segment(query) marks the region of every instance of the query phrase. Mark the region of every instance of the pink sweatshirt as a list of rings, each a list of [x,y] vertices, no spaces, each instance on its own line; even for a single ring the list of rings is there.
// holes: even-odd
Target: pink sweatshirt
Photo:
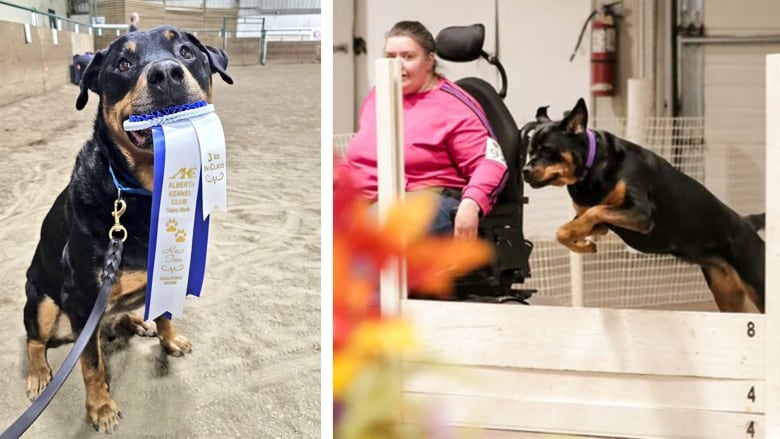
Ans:
[[[497,143],[491,139],[488,129],[475,111],[484,118],[484,112],[477,102],[456,85],[443,77],[434,88],[429,91],[403,96],[405,183],[406,192],[428,187],[444,187],[462,189],[464,198],[471,198],[478,204],[484,214],[489,213],[504,183],[507,167]],[[350,143],[343,165],[348,166],[355,184],[368,198],[375,200],[377,196],[377,169],[375,92],[373,88],[364,101],[359,116],[359,130]],[[455,88],[470,101],[472,109],[449,91]]]

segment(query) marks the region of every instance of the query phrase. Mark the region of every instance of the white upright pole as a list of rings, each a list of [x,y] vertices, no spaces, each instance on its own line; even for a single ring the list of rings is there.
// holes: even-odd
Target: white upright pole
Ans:
[[[570,252],[570,271],[571,293],[571,305],[574,307],[584,307],[584,258],[582,254],[574,252]]]
[[[780,263],[780,54],[773,54],[766,57],[766,150],[766,245],[765,284],[766,300],[765,314],[767,334],[765,352],[766,399],[765,418],[766,438],[780,438],[780,344],[775,337],[780,333]]]
[[[655,82],[651,79],[639,79],[629,78],[627,84],[626,137],[626,139],[639,145],[646,145],[648,124],[648,119],[654,116],[654,98]],[[635,254],[642,254],[641,252],[625,244],[624,247],[628,253]]]
[[[654,112],[653,97],[654,99],[654,81],[650,79],[638,79],[630,78],[627,84],[627,105],[626,128],[626,139],[641,145],[645,145],[646,127],[647,119],[653,116]]]
[[[379,214],[380,222],[384,221],[389,209],[393,204],[403,200],[404,194],[404,174],[402,101],[401,64],[399,59],[378,59],[376,63],[376,93],[378,192]],[[400,299],[406,296],[406,272],[403,260],[391,261],[382,272],[380,278],[380,307],[383,315],[396,316],[400,314]]]

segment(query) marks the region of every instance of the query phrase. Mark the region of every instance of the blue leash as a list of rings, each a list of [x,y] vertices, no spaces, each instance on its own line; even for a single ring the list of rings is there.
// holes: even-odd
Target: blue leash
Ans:
[[[129,175],[125,174],[122,175],[123,178],[136,186],[137,187],[126,186],[119,181],[110,163],[108,168],[116,188],[120,193],[126,193],[145,196],[152,196],[152,192],[145,189],[136,181],[136,179]]]

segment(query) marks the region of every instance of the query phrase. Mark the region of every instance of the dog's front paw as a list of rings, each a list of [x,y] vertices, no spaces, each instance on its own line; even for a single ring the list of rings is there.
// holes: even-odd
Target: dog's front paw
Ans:
[[[118,318],[116,325],[131,333],[139,336],[152,337],[157,335],[157,326],[152,322],[144,321],[141,317],[134,313],[125,313]]]
[[[597,246],[595,242],[591,241],[586,241],[584,245],[582,246],[583,252],[584,253],[596,253],[597,251]]]
[[[149,337],[153,337],[157,335],[157,331],[156,326],[151,322],[146,322],[144,321],[135,326],[135,334],[140,336]]]
[[[587,237],[583,238],[584,235],[580,233],[575,233],[574,229],[566,226],[561,226],[556,233],[556,239],[562,244],[574,252],[579,253],[596,253],[596,245],[592,240]]]
[[[156,325],[152,322],[143,321],[140,317],[134,316],[132,316],[137,318],[128,319],[125,323],[125,328],[129,330],[133,333],[139,336],[149,337],[153,337],[157,335],[157,330]]]
[[[27,396],[31,401],[36,399],[40,395],[50,382],[52,377],[51,369],[47,366],[41,366],[36,368],[30,367],[26,379],[26,384]]]
[[[575,246],[569,247],[569,249],[573,252],[583,254],[589,254],[596,253],[596,249],[595,244],[587,244],[589,245]]]
[[[596,243],[589,239],[585,239],[587,240],[577,241],[567,247],[574,252],[579,253],[587,254],[588,253],[596,253],[597,249]]]
[[[98,432],[109,433],[115,431],[118,425],[121,414],[117,405],[107,392],[104,396],[92,402],[88,401],[87,406],[87,422],[91,424]]]
[[[162,346],[165,350],[167,354],[177,357],[182,356],[186,353],[190,353],[192,350],[192,343],[188,341],[185,337],[177,333],[175,336],[168,338],[160,337],[160,342]]]

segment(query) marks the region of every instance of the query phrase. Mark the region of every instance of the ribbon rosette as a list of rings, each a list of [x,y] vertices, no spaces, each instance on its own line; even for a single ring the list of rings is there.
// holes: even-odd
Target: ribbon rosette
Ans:
[[[204,278],[209,227],[209,215],[214,208],[226,209],[226,156],[224,134],[221,123],[215,112],[211,111],[191,118],[168,122],[152,127],[155,166],[148,260],[149,264],[145,313],[144,319],[149,320],[165,314],[169,317],[182,315],[186,295],[199,296]]]

